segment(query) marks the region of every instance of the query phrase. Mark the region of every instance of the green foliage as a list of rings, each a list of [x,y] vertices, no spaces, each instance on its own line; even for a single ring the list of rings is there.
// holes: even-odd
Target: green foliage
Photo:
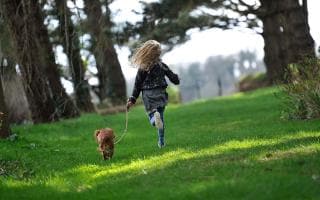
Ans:
[[[299,63],[295,64],[290,64],[287,70],[286,75],[286,79],[288,83],[280,86],[283,91],[286,95],[284,97],[284,108],[283,117],[291,119],[305,119],[320,118],[320,61],[317,59],[306,58]]]
[[[267,78],[265,73],[258,73],[254,74],[250,74],[240,79],[242,80],[239,81],[263,81]]]
[[[6,178],[11,178],[17,180],[23,180],[25,181],[29,179],[34,175],[34,171],[30,169],[22,162],[18,160],[0,160],[0,176],[2,176]]]
[[[169,86],[167,89],[168,96],[169,100],[169,103],[176,104],[180,103],[181,102],[179,88],[176,86]]]
[[[269,86],[270,84],[267,78],[266,73],[257,73],[255,74],[250,74],[246,76],[245,76],[240,80],[238,84],[240,92],[241,91],[248,91],[253,90],[264,87]]]
[[[114,129],[117,136],[121,135],[124,128],[125,115],[100,116],[95,114],[84,115],[80,118],[47,124],[14,127],[14,132],[18,133],[19,139],[13,142],[6,140],[0,141],[0,160],[13,163],[17,160],[26,166],[26,170],[35,172],[27,179],[20,179],[13,176],[0,176],[0,199],[158,199],[320,199],[320,142],[319,120],[302,121],[283,121],[279,119],[280,101],[272,95],[279,92],[273,88],[269,88],[249,93],[240,93],[233,96],[183,105],[169,105],[165,113],[167,146],[158,150],[156,130],[150,126],[142,106],[133,108],[129,115],[128,133],[120,143],[116,145],[115,156],[111,161],[103,161],[96,150],[97,146],[93,138],[93,130],[108,126]]]
[[[124,30],[117,34],[118,40],[122,43],[128,42],[132,43],[132,38],[139,38],[132,46],[135,47],[138,41],[145,41],[149,39],[154,39],[166,45],[169,50],[176,45],[185,42],[190,38],[187,32],[193,28],[198,28],[202,30],[210,28],[230,29],[238,26],[252,28],[258,27],[257,18],[255,17],[246,17],[246,20],[240,20],[240,16],[245,16],[251,13],[249,12],[245,12],[237,11],[237,6],[241,5],[246,11],[250,8],[241,2],[236,3],[230,0],[220,0],[216,1],[208,0],[174,0],[176,1],[168,0],[162,0],[148,3],[141,1],[143,8],[142,12],[143,16],[142,20],[134,24],[126,23]],[[225,13],[232,13],[233,15],[228,15]]]

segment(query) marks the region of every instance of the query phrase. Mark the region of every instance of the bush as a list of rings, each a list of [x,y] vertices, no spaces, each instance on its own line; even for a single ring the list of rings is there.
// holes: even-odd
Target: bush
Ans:
[[[169,103],[176,104],[180,103],[181,102],[180,93],[178,87],[174,86],[169,86],[167,89],[168,96],[169,102]]]
[[[266,87],[270,85],[266,75],[265,73],[259,73],[255,74],[250,74],[244,77],[239,81],[238,85],[239,91],[243,92],[245,91],[249,91],[264,87]]]
[[[284,100],[284,104],[283,117],[291,119],[305,119],[320,118],[320,63],[319,59],[313,58],[306,58],[298,63],[294,64],[290,64],[287,69],[285,79],[287,84],[280,86],[281,90],[285,93]]]

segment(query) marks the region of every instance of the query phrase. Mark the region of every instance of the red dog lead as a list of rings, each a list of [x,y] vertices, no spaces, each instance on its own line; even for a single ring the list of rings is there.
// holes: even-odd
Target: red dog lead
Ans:
[[[104,159],[104,160],[113,158],[112,157],[114,152],[114,139],[115,137],[112,129],[110,128],[103,128],[105,129],[96,130],[95,133],[95,137],[98,144],[99,145],[98,150],[102,155]]]

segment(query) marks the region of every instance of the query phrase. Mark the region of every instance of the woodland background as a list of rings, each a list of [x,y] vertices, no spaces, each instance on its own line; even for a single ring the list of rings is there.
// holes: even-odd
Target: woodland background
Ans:
[[[142,12],[136,12],[142,19],[133,24],[129,22],[118,24],[112,21],[112,16],[117,14],[111,12],[109,7],[113,0],[83,0],[81,8],[76,1],[30,0],[2,0],[0,6],[0,49],[1,79],[0,84],[1,136],[6,138],[10,132],[9,124],[53,122],[61,119],[78,117],[83,113],[97,112],[101,109],[113,108],[124,105],[132,87],[133,80],[125,80],[114,45],[130,47],[131,52],[144,41],[152,38],[162,43],[164,53],[169,52],[175,45],[184,43],[189,40],[188,30],[195,28],[202,30],[216,28],[224,30],[244,27],[255,31],[262,36],[265,44],[263,60],[257,59],[256,52],[243,51],[236,55],[211,57],[202,65],[194,63],[178,72],[183,80],[179,88],[170,88],[177,102],[186,102],[194,99],[225,95],[239,90],[246,90],[269,85],[287,83],[291,81],[284,75],[290,63],[297,63],[306,58],[316,58],[316,48],[308,23],[307,0],[285,0],[281,1],[271,0],[250,1],[238,0],[164,0],[152,2],[141,2]],[[55,51],[61,45],[67,58],[67,66],[57,64]],[[61,80],[72,82],[73,93],[68,94]],[[89,84],[90,78],[96,78],[96,84]]]

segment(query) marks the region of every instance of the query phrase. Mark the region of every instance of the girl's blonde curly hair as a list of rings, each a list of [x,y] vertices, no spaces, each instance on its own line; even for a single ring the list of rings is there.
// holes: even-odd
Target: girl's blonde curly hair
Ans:
[[[149,71],[153,65],[154,64],[160,61],[161,50],[161,46],[160,43],[155,40],[149,40],[142,44],[142,46],[136,49],[131,59],[131,61],[132,65],[146,71]]]

